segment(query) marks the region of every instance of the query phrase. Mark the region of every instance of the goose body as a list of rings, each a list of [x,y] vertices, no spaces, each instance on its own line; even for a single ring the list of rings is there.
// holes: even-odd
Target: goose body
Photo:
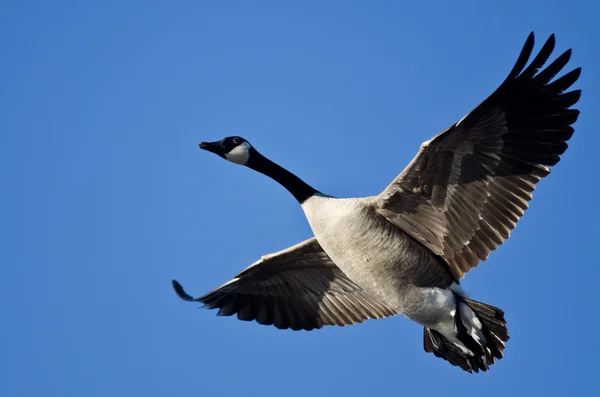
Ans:
[[[337,198],[321,193],[287,170],[263,156],[246,140],[240,137],[229,137],[217,142],[202,142],[200,147],[234,163],[246,166],[270,177],[287,189],[300,204],[315,236],[281,251],[264,256],[223,285],[198,298],[190,297],[174,279],[175,292],[184,300],[202,302],[209,309],[219,309],[219,315],[237,315],[239,319],[282,328],[312,330],[327,325],[347,325],[401,314],[424,327],[424,349],[469,372],[484,370],[503,356],[508,334],[502,309],[466,298],[459,280],[506,240],[527,208],[536,184],[547,175],[565,150],[579,112],[571,107],[579,101],[580,90],[565,92],[579,77],[579,67],[552,81],[568,62],[571,54],[569,49],[540,71],[552,53],[555,43],[553,34],[527,67],[534,46],[532,33],[508,77],[488,98],[459,121],[423,144],[415,157],[380,195],[362,198]]]
[[[337,266],[352,280],[363,289],[386,304],[390,308],[423,325],[433,326],[443,316],[447,316],[454,308],[452,292],[445,290],[451,287],[454,281],[451,273],[426,249],[401,230],[396,227],[376,211],[374,198],[335,198],[317,194],[301,205],[317,240],[323,249]]]

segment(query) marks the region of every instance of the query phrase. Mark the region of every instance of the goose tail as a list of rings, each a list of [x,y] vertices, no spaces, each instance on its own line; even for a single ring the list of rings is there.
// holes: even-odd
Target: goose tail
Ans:
[[[490,366],[503,356],[503,351],[505,347],[505,343],[509,338],[504,317],[504,312],[499,308],[463,297],[457,296],[457,309],[455,317],[455,338],[448,338],[436,330],[424,328],[424,348],[426,352],[430,352],[454,365],[459,367],[468,372],[488,371]]]

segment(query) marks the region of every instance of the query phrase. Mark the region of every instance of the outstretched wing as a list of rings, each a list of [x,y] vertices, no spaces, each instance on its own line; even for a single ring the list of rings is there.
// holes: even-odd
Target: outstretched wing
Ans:
[[[378,210],[390,221],[446,260],[458,278],[462,277],[507,239],[526,209],[537,182],[550,173],[550,167],[557,163],[574,131],[571,125],[578,119],[579,110],[568,109],[579,101],[581,90],[564,92],[578,79],[581,69],[577,68],[550,83],[569,61],[572,50],[566,51],[539,73],[554,49],[555,39],[552,34],[529,66],[525,68],[533,49],[534,37],[532,32],[528,38],[514,67],[506,79],[495,92],[461,120],[422,145],[419,152],[406,168],[378,197]]]
[[[202,296],[194,299],[186,293],[178,282],[173,279],[173,285],[177,294],[184,300],[202,302],[206,308],[212,309],[219,308],[218,315],[229,316],[236,314],[240,320],[250,321],[255,320],[260,324],[273,325],[280,329],[307,330],[317,329],[325,325],[337,325],[342,326],[362,322],[370,318],[377,319],[398,314],[365,292],[345,275],[324,252],[314,237],[287,249],[265,256],[241,272],[232,280]]]

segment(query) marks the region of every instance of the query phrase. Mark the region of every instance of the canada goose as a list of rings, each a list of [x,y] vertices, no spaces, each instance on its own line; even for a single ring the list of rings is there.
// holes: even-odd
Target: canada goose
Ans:
[[[566,51],[539,73],[554,49],[555,39],[552,34],[527,68],[535,38],[531,32],[512,71],[495,92],[458,122],[422,144],[418,153],[399,176],[379,195],[365,198],[336,198],[319,192],[290,172],[261,155],[247,140],[238,136],[225,138],[217,142],[202,142],[199,146],[233,163],[244,165],[270,177],[287,189],[301,205],[315,237],[284,250],[264,256],[237,275],[234,279],[198,298],[190,297],[177,281],[173,280],[174,291],[185,301],[200,301],[209,309],[219,308],[219,315],[237,315],[239,319],[282,328],[312,330],[327,325],[346,325],[401,314],[424,326],[424,349],[469,372],[483,370],[502,357],[508,335],[503,310],[468,298],[460,286],[460,279],[507,239],[528,206],[535,184],[550,173],[549,167],[557,163],[574,131],[571,125],[578,119],[579,110],[568,109],[579,101],[581,90],[565,92],[580,77],[580,67],[549,83],[570,60],[571,50]]]

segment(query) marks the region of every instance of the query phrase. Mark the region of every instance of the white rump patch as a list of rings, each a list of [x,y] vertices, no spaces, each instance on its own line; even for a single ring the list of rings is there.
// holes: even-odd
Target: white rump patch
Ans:
[[[239,145],[235,147],[229,152],[224,155],[227,160],[240,165],[245,165],[248,161],[250,154],[249,149],[250,151],[251,146],[248,142],[244,142]]]

